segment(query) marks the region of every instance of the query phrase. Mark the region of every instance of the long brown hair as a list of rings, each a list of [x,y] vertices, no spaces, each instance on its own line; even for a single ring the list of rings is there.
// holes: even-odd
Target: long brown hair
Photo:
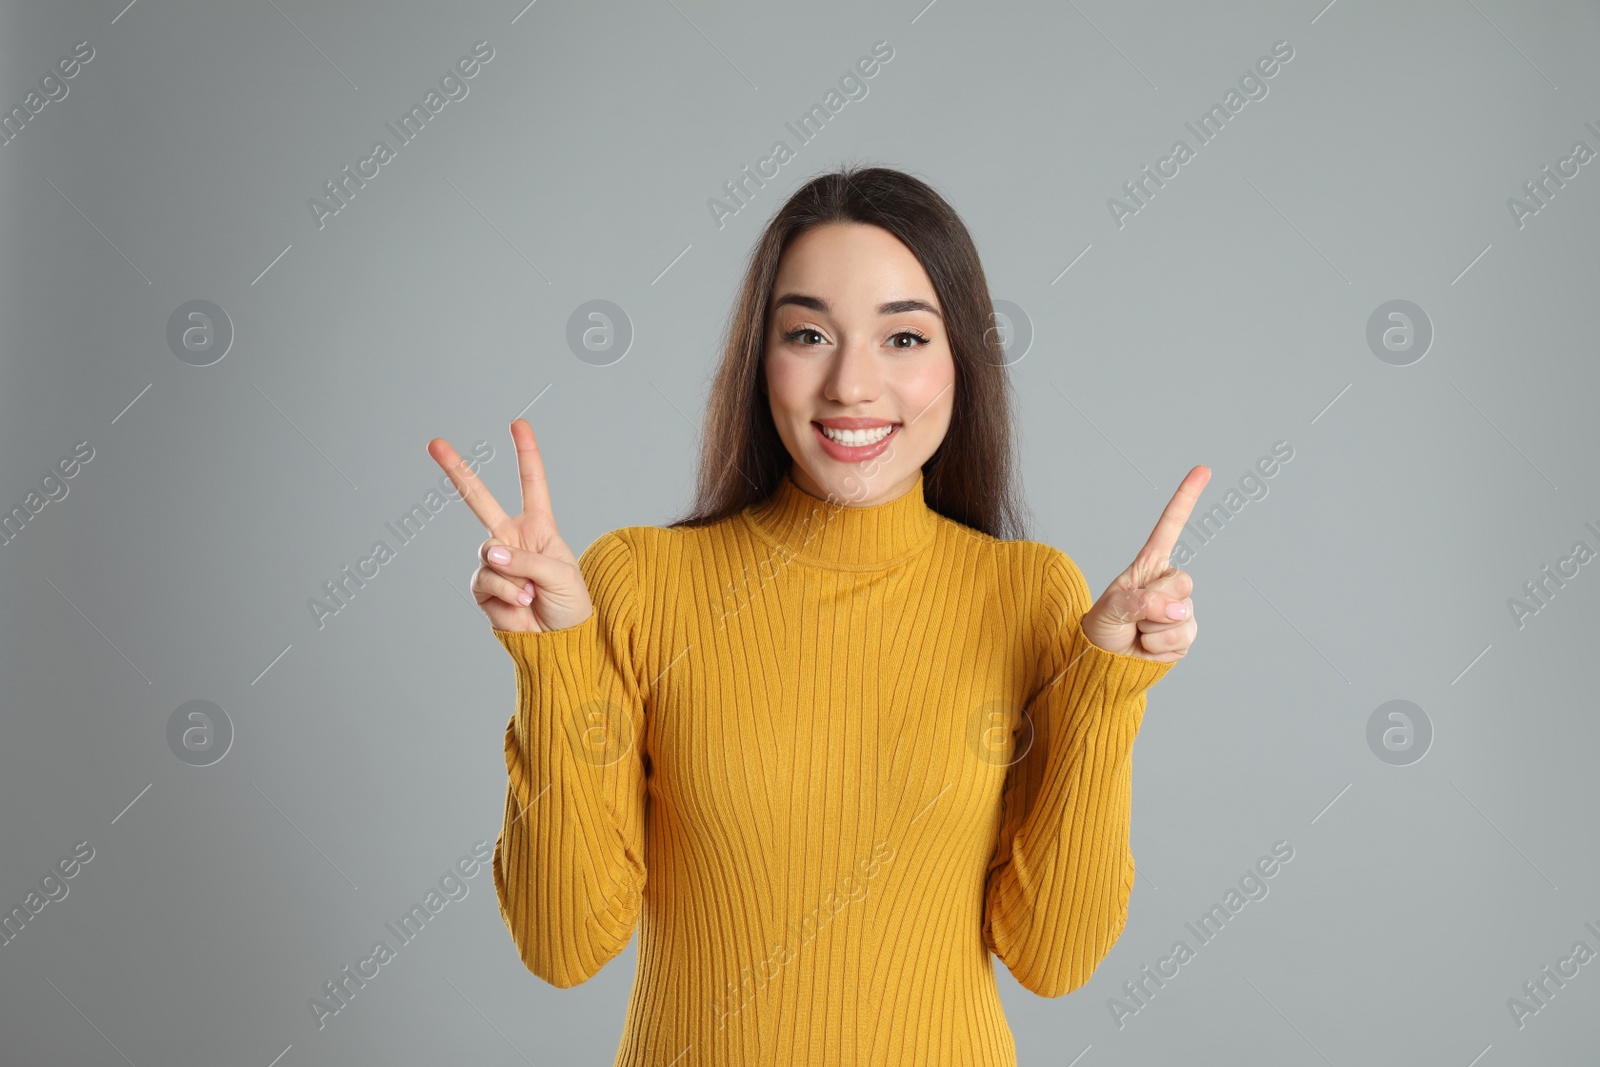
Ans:
[[[712,386],[702,436],[695,502],[689,514],[668,526],[695,527],[719,521],[771,496],[793,462],[777,432],[764,386],[763,361],[768,324],[767,309],[782,253],[796,235],[827,223],[863,223],[881,227],[903,242],[917,258],[932,284],[942,312],[956,371],[951,422],[938,448],[923,466],[924,496],[930,508],[951,519],[1001,540],[1026,538],[1024,510],[1015,486],[1011,386],[1001,344],[993,325],[993,305],[977,250],[966,227],[949,204],[929,184],[895,169],[849,165],[814,178],[795,192],[774,215],[751,252],[736,304],[725,329],[723,355]]]

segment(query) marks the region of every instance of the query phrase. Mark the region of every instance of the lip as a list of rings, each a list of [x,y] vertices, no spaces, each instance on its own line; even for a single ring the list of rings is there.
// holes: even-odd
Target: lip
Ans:
[[[832,458],[842,462],[861,462],[873,459],[888,449],[897,437],[902,425],[888,420],[857,417],[838,417],[812,421],[813,431],[824,452]],[[881,440],[865,446],[847,446],[833,440],[822,432],[821,425],[836,429],[867,429],[889,425],[895,427]]]
[[[829,417],[813,421],[834,429],[870,429],[887,425],[895,425],[894,421],[881,418],[867,417]]]

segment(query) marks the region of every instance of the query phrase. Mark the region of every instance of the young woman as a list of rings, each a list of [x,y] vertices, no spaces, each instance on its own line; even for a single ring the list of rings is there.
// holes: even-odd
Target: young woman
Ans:
[[[639,931],[638,963],[617,1065],[782,1064],[1015,1064],[990,953],[1036,994],[1059,997],[1085,983],[1122,931],[1135,872],[1129,844],[1132,748],[1150,688],[1195,640],[1190,578],[1168,559],[1210,470],[1191,469],[1133,563],[1095,602],[1076,564],[1058,548],[1008,536],[1018,530],[1009,385],[982,266],[963,223],[934,189],[897,170],[847,169],[812,180],[779,209],[752,254],[710,399],[695,509],[668,527],[636,525],[603,534],[578,559],[557,532],[539,448],[528,422],[514,420],[524,510],[509,517],[443,439],[428,446],[488,530],[470,587],[516,667],[518,702],[505,734],[508,797],[492,870],[503,917],[527,968],[558,988],[588,980]]]

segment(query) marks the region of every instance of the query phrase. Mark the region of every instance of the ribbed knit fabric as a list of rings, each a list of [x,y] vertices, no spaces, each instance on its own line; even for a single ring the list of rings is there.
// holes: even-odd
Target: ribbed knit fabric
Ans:
[[[579,559],[596,610],[583,624],[542,634],[493,630],[516,664],[518,703],[504,736],[509,792],[492,868],[502,916],[528,969],[563,988],[593,977],[639,931],[638,965],[616,1062],[621,1067],[720,1065],[1015,1065],[991,952],[1033,993],[1057,997],[1083,985],[1123,930],[1135,871],[1129,843],[1132,749],[1149,689],[1172,666],[1089,644],[1078,623],[1093,601],[1081,572],[1064,552],[1035,541],[998,541],[928,508],[921,477],[908,494],[859,509],[814,498],[786,477],[773,496],[722,522],[695,529],[632,526],[601,535]]]

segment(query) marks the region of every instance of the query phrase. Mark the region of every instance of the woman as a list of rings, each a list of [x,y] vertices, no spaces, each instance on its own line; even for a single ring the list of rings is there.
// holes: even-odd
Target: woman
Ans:
[[[514,420],[524,512],[509,518],[444,440],[428,446],[489,531],[470,588],[517,667],[518,705],[505,734],[508,798],[492,867],[502,914],[528,969],[559,988],[588,980],[640,930],[639,962],[616,1064],[1015,1064],[990,952],[1034,993],[1059,997],[1084,983],[1121,933],[1134,874],[1129,838],[1132,745],[1150,688],[1195,640],[1189,577],[1167,559],[1210,471],[1191,470],[1134,563],[1093,603],[1081,572],[1060,549],[1006,536],[1016,529],[1009,387],[982,267],[964,224],[933,189],[900,171],[874,168],[826,174],[797,191],[771,221],[752,254],[709,406],[695,510],[669,527],[633,526],[603,534],[578,559],[557,533],[539,449],[528,423]]]

